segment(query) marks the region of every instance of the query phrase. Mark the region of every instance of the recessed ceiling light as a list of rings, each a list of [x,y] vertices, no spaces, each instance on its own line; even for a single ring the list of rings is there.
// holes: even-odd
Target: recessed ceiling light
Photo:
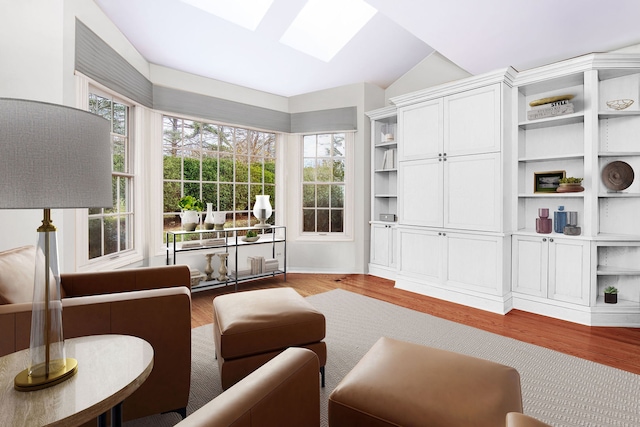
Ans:
[[[257,28],[266,13],[272,4],[274,0],[179,0],[204,11],[253,31]]]
[[[322,60],[328,62],[356,35],[378,11],[363,0],[309,0],[279,41],[284,44]]]

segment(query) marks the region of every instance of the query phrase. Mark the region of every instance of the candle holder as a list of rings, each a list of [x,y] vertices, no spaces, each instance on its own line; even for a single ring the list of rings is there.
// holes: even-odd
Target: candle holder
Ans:
[[[269,201],[269,195],[256,195],[256,203],[254,204],[253,211],[254,216],[258,219],[259,223],[255,225],[255,227],[262,228],[269,228],[271,224],[267,224],[266,221],[271,217],[272,213],[272,208]]]

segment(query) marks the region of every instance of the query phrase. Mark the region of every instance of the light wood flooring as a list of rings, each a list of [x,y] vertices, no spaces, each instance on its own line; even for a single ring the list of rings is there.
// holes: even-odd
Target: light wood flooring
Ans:
[[[338,288],[364,295],[418,311],[551,349],[634,373],[640,374],[640,328],[589,327],[525,312],[516,309],[503,316],[393,288],[394,282],[369,275],[355,274],[344,275],[322,274],[300,274],[288,273],[286,283],[281,276],[240,284],[238,290],[245,290],[284,286],[292,287],[305,297]],[[211,305],[214,297],[226,293],[233,292],[233,285],[225,288],[192,293],[192,328],[213,322]]]

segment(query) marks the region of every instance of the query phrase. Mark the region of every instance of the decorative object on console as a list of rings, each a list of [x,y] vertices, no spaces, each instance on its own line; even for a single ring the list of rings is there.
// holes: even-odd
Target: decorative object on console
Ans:
[[[206,230],[210,230],[214,228],[214,215],[212,210],[213,204],[214,203],[206,203],[207,207],[207,210],[205,218],[203,222],[203,224]]]
[[[272,208],[269,201],[269,195],[256,195],[256,201],[253,208],[253,212],[254,216],[258,219],[259,223],[254,226],[261,228],[267,228],[271,226],[265,222],[272,216]]]
[[[573,104],[569,102],[575,95],[561,95],[559,96],[549,97],[536,100],[529,103],[531,110],[527,111],[527,120],[533,120],[573,113],[574,112],[574,108]]]
[[[395,222],[396,220],[396,215],[394,214],[380,214],[380,219],[381,221],[390,222]]]
[[[180,214],[182,225],[185,231],[194,231],[200,222],[200,216],[199,212],[203,210],[203,202],[192,196],[188,195],[182,197],[177,206],[183,211]]]
[[[17,375],[14,382],[15,390],[28,391],[46,388],[64,381],[74,375],[79,364],[76,359],[66,358],[62,326],[62,308],[57,248],[56,228],[51,221],[51,209],[66,208],[98,208],[113,207],[112,191],[110,123],[103,118],[85,111],[60,105],[25,100],[0,98],[0,180],[3,184],[0,188],[0,209],[44,209],[44,217],[38,232],[31,327],[29,367]]]
[[[615,100],[607,101],[606,104],[609,108],[616,110],[623,110],[627,108],[633,104],[635,100],[629,99],[619,99]]]
[[[212,267],[211,260],[215,253],[208,253],[210,254],[205,254],[206,262],[205,270],[204,271],[206,275],[206,279],[209,280],[213,280],[214,278],[212,275],[214,271]]]
[[[260,239],[258,238],[260,237],[256,232],[249,230],[246,234],[241,240],[247,242],[254,242]]]
[[[566,172],[563,170],[559,171],[535,172],[534,175],[534,193],[546,193],[555,192],[559,186],[560,180],[566,176]]]
[[[226,212],[216,211],[213,215],[214,230],[222,230],[224,229],[224,225],[226,221]]]
[[[563,230],[563,234],[568,235],[581,235],[581,227],[577,227],[578,217],[578,212],[574,211],[566,211],[567,217],[567,223]]]
[[[610,163],[603,168],[602,175],[603,184],[610,190],[619,191],[626,189],[634,182],[634,172],[632,167],[628,163],[621,161],[615,161]]]
[[[547,234],[551,233],[552,229],[552,221],[549,217],[549,208],[539,208],[538,210],[539,218],[536,218],[536,233]]]
[[[225,252],[217,254],[220,260],[219,274],[218,281],[227,281],[228,279],[227,273],[228,271],[226,265],[226,261],[229,254]]]
[[[566,178],[561,178],[559,182],[559,186],[555,191],[559,193],[578,192],[583,192],[584,188],[580,185],[584,178],[568,177],[564,177]]]
[[[612,286],[608,286],[608,287],[604,289],[604,299],[605,303],[617,304],[617,295],[618,291],[617,288],[616,288]]]
[[[554,231],[557,233],[563,233],[564,229],[567,224],[567,212],[564,211],[564,206],[558,206],[558,210],[554,212]]]

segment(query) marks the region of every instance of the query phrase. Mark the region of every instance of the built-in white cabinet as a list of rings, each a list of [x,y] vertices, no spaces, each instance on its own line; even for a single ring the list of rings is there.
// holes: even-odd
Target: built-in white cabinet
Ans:
[[[511,69],[489,74],[392,99],[397,106],[399,143],[398,182],[398,266],[397,287],[501,313],[509,310],[509,266],[505,267],[504,251],[511,246],[504,233],[506,201],[503,183],[511,145],[504,141],[510,134],[504,112],[509,112]]]
[[[513,249],[512,266],[513,278],[512,285],[514,291],[546,299],[585,305],[589,305],[590,285],[590,246],[589,241],[552,236],[521,236],[515,235],[513,239]]]
[[[640,326],[640,278],[639,269],[640,223],[636,219],[640,210],[640,149],[636,140],[640,130],[640,55],[606,54],[591,54],[520,73],[516,77],[513,95],[514,138],[518,150],[514,153],[512,227],[514,236],[512,249],[513,305],[517,308],[590,325],[613,326]],[[539,208],[549,208],[551,218],[558,206],[577,213],[581,235],[574,237],[555,232],[548,235],[538,234],[535,226]],[[566,176],[583,178],[584,191],[576,193],[536,192],[535,174],[550,172],[564,172]],[[548,117],[529,119],[530,103],[535,100],[571,94],[572,112]],[[605,183],[605,168],[613,162],[621,162],[636,175],[632,182],[620,189],[613,189]],[[540,268],[545,249],[548,253],[548,286],[539,285],[536,277],[545,273]],[[604,304],[603,290],[609,286],[618,288],[618,304]],[[623,109],[614,108],[624,100],[633,101]],[[557,300],[565,303],[562,310],[556,310]],[[538,243],[546,238],[546,244]]]
[[[394,224],[372,223],[371,226],[371,246],[370,263],[383,268],[387,268],[394,271],[396,267],[397,235],[396,227]]]

